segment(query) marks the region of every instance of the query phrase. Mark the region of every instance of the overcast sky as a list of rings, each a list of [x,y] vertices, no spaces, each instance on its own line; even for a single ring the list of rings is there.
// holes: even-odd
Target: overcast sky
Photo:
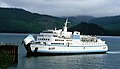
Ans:
[[[22,8],[24,9],[35,13],[44,14],[55,16],[70,16],[85,15],[89,15],[97,17],[109,16],[120,15],[120,0],[0,0],[0,7],[5,7]]]

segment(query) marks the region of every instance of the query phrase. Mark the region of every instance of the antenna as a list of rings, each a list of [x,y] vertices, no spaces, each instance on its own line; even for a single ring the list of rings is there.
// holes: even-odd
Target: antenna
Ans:
[[[71,22],[68,22],[68,18],[67,18],[65,23],[65,27],[67,27],[67,23],[69,23]]]
[[[64,32],[67,32],[67,23],[69,23],[71,22],[68,22],[68,18],[67,18],[65,23],[64,26]]]

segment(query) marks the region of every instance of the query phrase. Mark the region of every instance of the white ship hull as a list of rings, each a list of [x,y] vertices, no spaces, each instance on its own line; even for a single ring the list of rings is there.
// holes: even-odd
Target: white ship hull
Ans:
[[[75,53],[80,53],[78,54],[85,53],[102,53],[108,51],[108,49],[106,45],[102,45],[104,46],[69,46],[71,47],[65,46],[31,46],[30,45],[31,49],[32,52],[43,53],[53,53],[53,54],[57,53],[55,54],[59,53],[63,54],[61,53],[66,54],[68,53],[68,54],[72,53],[70,54]],[[35,48],[37,48],[36,52],[35,49]]]

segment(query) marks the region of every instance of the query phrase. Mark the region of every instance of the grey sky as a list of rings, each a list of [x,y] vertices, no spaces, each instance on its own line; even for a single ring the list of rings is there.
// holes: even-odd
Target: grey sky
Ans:
[[[70,16],[85,15],[89,15],[98,17],[105,16],[109,16],[120,15],[120,0],[1,0],[0,3],[0,7],[13,7],[13,8],[15,7],[22,8],[26,10],[30,10],[29,11],[41,14],[45,14],[55,16]]]

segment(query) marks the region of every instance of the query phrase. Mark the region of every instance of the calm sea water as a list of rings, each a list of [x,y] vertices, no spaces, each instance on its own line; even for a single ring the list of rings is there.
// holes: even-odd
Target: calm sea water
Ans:
[[[109,47],[109,51],[105,54],[87,54],[71,55],[54,56],[46,56],[30,57],[26,57],[26,51],[23,45],[21,45],[21,41],[29,34],[12,34],[0,33],[0,42],[9,43],[14,43],[18,44],[19,48],[18,63],[13,65],[8,68],[9,69],[120,69],[120,37],[114,36],[101,36],[103,37],[98,36],[102,39],[105,40]]]

